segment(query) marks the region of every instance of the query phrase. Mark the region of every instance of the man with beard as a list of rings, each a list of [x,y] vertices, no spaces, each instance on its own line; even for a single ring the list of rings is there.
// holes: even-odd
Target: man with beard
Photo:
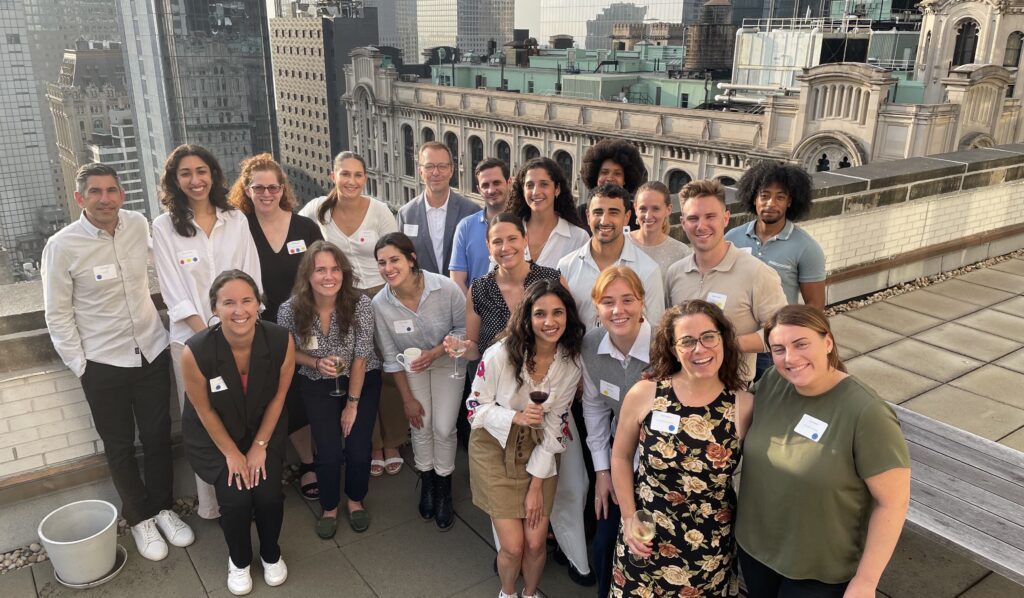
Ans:
[[[509,165],[503,161],[495,158],[489,158],[477,165],[474,173],[479,191],[485,203],[485,209],[462,219],[456,228],[449,272],[449,276],[465,293],[476,278],[486,275],[493,266],[490,259],[486,236],[488,224],[492,218],[506,209],[511,183]]]
[[[805,304],[821,309],[825,307],[825,256],[819,244],[805,231],[794,223],[807,214],[811,205],[811,179],[800,166],[761,161],[745,172],[738,184],[738,198],[749,212],[757,218],[746,225],[734,228],[725,235],[726,240],[772,267],[779,274],[788,304],[798,303],[801,296]],[[772,364],[769,353],[759,353],[757,360],[757,378]]]

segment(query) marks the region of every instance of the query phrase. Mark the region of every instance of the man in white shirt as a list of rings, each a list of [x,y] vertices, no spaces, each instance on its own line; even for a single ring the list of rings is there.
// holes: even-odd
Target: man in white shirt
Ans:
[[[174,546],[187,546],[194,541],[193,531],[172,511],[173,477],[169,408],[170,384],[168,337],[152,300],[148,284],[149,226],[143,214],[120,210],[125,197],[114,169],[102,164],[86,164],[78,170],[74,198],[83,211],[81,217],[49,239],[41,256],[45,317],[55,349],[69,369],[79,376],[96,428],[104,447],[113,482],[122,502],[122,513],[129,523],[140,554],[151,561],[166,558],[169,549],[158,528]],[[141,477],[135,455],[135,426],[144,449],[145,479]]]
[[[588,205],[588,223],[593,233],[590,242],[562,258],[557,266],[565,278],[576,302],[580,318],[588,330],[594,328],[597,322],[595,309],[591,297],[591,290],[600,273],[606,268],[613,265],[622,265],[633,269],[643,282],[646,293],[646,318],[656,326],[665,307],[665,301],[663,277],[656,262],[633,245],[623,231],[628,224],[632,210],[632,202],[625,189],[613,183],[604,183],[594,190]]]
[[[423,192],[400,209],[397,216],[398,229],[412,240],[420,268],[448,277],[455,231],[459,221],[481,209],[473,202],[451,190],[450,179],[455,165],[447,145],[437,142],[427,142],[422,145],[419,154],[419,172],[425,187]]]

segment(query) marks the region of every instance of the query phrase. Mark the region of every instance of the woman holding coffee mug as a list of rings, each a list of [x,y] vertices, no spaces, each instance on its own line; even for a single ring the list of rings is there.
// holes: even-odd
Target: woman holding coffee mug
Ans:
[[[391,373],[404,405],[406,415],[412,427],[412,443],[416,468],[421,478],[420,514],[423,519],[433,519],[439,531],[448,531],[454,522],[451,487],[456,451],[456,425],[464,382],[464,369],[459,369],[457,360],[447,356],[443,343],[450,335],[449,344],[464,348],[466,299],[460,288],[449,278],[419,269],[412,241],[403,233],[389,233],[378,240],[374,249],[379,272],[387,284],[372,300],[379,344],[384,358],[384,371]]]

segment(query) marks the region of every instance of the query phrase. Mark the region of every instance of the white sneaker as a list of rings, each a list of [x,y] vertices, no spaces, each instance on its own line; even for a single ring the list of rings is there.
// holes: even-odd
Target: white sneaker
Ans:
[[[186,547],[190,545],[194,542],[194,534],[191,528],[181,520],[177,514],[171,510],[161,510],[154,518],[158,527],[169,543],[177,547]]]
[[[234,595],[244,595],[250,593],[252,589],[252,581],[250,573],[250,567],[239,568],[235,566],[229,556],[229,562],[227,584],[229,591]]]
[[[154,561],[159,561],[167,557],[168,553],[168,548],[166,543],[158,531],[156,522],[154,518],[150,518],[143,521],[132,527],[132,534],[139,552],[145,558]]]
[[[512,594],[507,594],[502,591],[504,590],[499,590],[499,593],[498,598],[519,598],[518,592],[516,592]]]
[[[264,571],[264,578],[267,585],[272,587],[281,585],[285,582],[288,576],[287,566],[281,556],[276,563],[269,564],[261,559]]]

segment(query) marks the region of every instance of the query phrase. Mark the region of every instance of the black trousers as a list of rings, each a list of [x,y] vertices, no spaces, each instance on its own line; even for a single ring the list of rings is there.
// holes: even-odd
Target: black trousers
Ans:
[[[311,380],[301,375],[301,392],[316,449],[315,461],[317,477],[320,491],[319,500],[324,511],[336,509],[340,501],[341,466],[344,454],[345,470],[345,494],[352,501],[363,501],[368,490],[373,428],[377,419],[381,388],[381,371],[377,369],[366,372],[354,424],[347,439],[343,439],[340,422],[341,414],[344,407],[343,400],[328,394],[335,389],[335,381],[331,379]],[[348,377],[340,377],[337,384],[343,391],[347,390]]]
[[[214,484],[221,515],[219,522],[227,544],[230,558],[237,567],[248,567],[253,559],[250,530],[254,519],[260,543],[260,553],[262,560],[268,563],[276,563],[281,556],[278,542],[283,520],[283,495],[281,483],[282,469],[282,451],[272,446],[268,451],[265,463],[267,478],[251,489],[240,489],[228,485],[226,466]]]
[[[611,588],[614,551],[621,522],[621,513],[618,505],[610,501],[607,519],[596,519],[596,531],[591,545],[594,564],[594,571],[597,583],[598,597],[603,598],[608,596]]]
[[[848,583],[830,584],[814,580],[796,580],[784,577],[745,552],[742,548],[738,548],[739,564],[746,587],[748,598],[843,598]]]
[[[119,367],[88,361],[81,382],[98,433],[104,444],[105,453],[114,485],[122,502],[122,513],[130,526],[155,516],[160,510],[172,508],[173,467],[170,431],[170,350],[165,350],[151,363],[144,360],[140,367]],[[137,426],[144,456],[144,480],[139,470],[135,446]]]

